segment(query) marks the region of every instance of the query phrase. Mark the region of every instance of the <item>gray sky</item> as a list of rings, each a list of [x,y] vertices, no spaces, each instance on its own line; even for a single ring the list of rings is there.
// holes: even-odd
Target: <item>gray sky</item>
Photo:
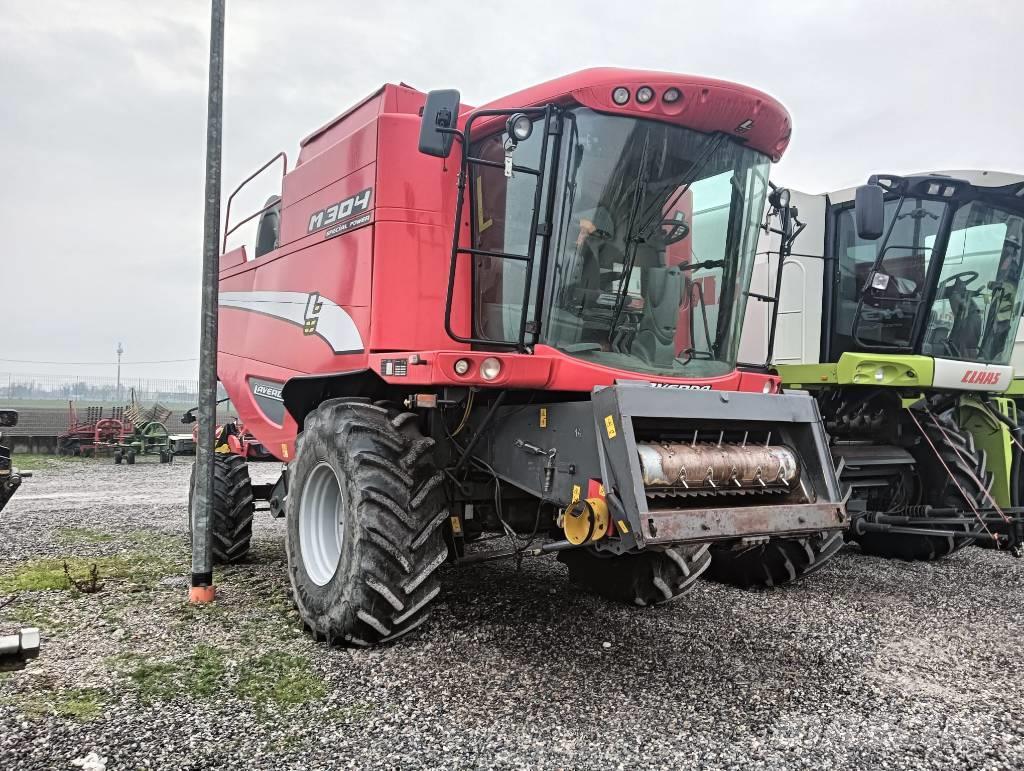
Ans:
[[[794,136],[786,157],[773,171],[774,180],[812,193],[862,182],[870,172],[904,172],[938,168],[986,168],[1024,173],[1024,87],[1019,83],[1024,4],[1015,0],[712,2],[688,0],[609,2],[394,2],[344,3],[325,0],[228,0],[224,176],[226,190],[282,148],[294,159],[299,139],[386,81],[404,81],[420,89],[455,87],[474,105],[540,81],[592,65],[649,68],[719,77],[755,86],[779,98],[794,116]],[[196,357],[201,247],[209,2],[200,0],[148,3],[126,0],[0,0],[0,228],[4,234],[3,306],[8,325],[0,358],[68,362],[113,361],[116,343],[124,341],[126,374],[193,378],[197,363],[150,365],[135,362]],[[0,361],[0,372],[113,374],[113,366],[48,365]]]

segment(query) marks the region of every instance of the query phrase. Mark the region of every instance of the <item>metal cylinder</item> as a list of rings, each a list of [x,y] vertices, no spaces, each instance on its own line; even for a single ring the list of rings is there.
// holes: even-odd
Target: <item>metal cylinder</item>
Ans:
[[[799,464],[795,453],[787,447],[779,445],[768,445],[697,443],[659,443],[648,442],[637,444],[644,487],[653,491],[668,488],[684,491],[718,491],[723,493],[737,490],[752,491],[771,489],[790,489],[799,479]]]

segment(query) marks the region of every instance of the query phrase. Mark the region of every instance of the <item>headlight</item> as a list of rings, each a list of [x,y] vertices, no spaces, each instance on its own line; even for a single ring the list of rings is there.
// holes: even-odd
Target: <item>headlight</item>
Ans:
[[[773,389],[773,385],[772,381],[766,381],[763,386],[762,391],[763,394],[767,394],[772,393]]]
[[[620,105],[624,105],[629,101],[630,93],[628,89],[624,87],[616,87],[612,93],[612,99],[615,104]]]
[[[500,374],[501,368],[501,362],[496,358],[490,357],[483,360],[480,365],[480,376],[485,380],[494,380]]]
[[[652,88],[645,86],[638,88],[636,95],[636,98],[639,103],[645,104],[651,101],[654,96],[654,92]]]
[[[880,367],[875,370],[874,377],[877,382],[882,382],[885,378],[885,372],[883,368]]]
[[[533,122],[528,116],[522,113],[512,115],[509,119],[507,127],[510,137],[516,142],[522,142],[529,138],[532,132]]]
[[[470,368],[470,362],[465,359],[460,359],[455,362],[454,367],[454,371],[459,375],[466,375]]]
[[[682,95],[679,89],[672,87],[666,90],[663,95],[663,101],[670,104],[679,100]]]

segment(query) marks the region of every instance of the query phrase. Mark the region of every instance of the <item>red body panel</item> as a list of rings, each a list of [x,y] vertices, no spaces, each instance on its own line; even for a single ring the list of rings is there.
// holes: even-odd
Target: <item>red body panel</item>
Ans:
[[[647,376],[615,370],[576,359],[542,345],[532,354],[484,354],[452,341],[443,328],[459,164],[456,149],[451,160],[418,153],[419,114],[426,95],[405,86],[387,85],[303,141],[296,167],[283,178],[279,247],[253,260],[240,248],[221,257],[221,299],[218,374],[247,429],[282,461],[293,457],[297,427],[286,411],[280,423],[269,418],[252,381],[281,385],[293,377],[314,373],[336,373],[373,368],[387,381],[409,386],[465,385],[471,383],[498,387],[586,392],[619,379],[647,379],[667,384],[728,390],[777,390],[777,378],[740,372],[700,381]],[[777,161],[789,141],[790,117],[777,101],[755,90],[720,81],[666,73],[594,68],[542,84],[486,105],[491,108],[575,102],[603,111],[655,118],[700,130],[730,132]],[[610,100],[613,87],[678,88],[684,96],[677,103],[617,106]],[[453,302],[453,328],[469,333],[469,261],[462,260]],[[491,355],[502,359],[500,377],[487,383],[479,378],[479,361]],[[399,353],[404,360],[417,353],[422,364],[409,365],[405,376],[388,369]],[[467,377],[456,376],[451,365],[464,355],[473,361]],[[690,261],[687,245],[671,255],[678,262]],[[462,222],[463,243],[468,243],[468,222]],[[462,121],[471,108],[461,106]]]

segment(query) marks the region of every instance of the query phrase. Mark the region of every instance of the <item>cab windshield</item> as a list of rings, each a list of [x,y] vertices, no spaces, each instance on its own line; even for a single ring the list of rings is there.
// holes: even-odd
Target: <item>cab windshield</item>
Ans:
[[[575,357],[622,370],[674,376],[707,377],[726,374],[735,368],[740,330],[767,186],[769,158],[723,134],[707,134],[656,121],[609,115],[578,107],[563,114],[556,171],[545,184],[556,185],[546,280],[538,282],[540,266],[536,264],[533,286],[541,286],[542,311],[533,342],[547,344]],[[474,144],[472,155],[500,163],[475,172],[474,247],[508,253],[526,250],[535,182],[505,175],[499,165],[508,148],[507,136],[498,135]],[[525,271],[524,263],[481,256],[475,258],[476,331],[491,340],[511,339],[520,319]],[[539,155],[540,129],[513,151],[516,164],[530,165]]]
[[[976,198],[952,204],[941,200],[907,197],[885,202],[885,227],[889,234],[884,243],[857,238],[852,208],[841,212],[836,226],[839,249],[839,289],[836,340],[839,351],[868,347],[916,348],[924,355],[967,361],[1008,364],[1021,311],[1021,238],[1024,233],[1024,219],[1018,214]],[[940,230],[950,206],[954,206],[947,244],[940,254]],[[929,282],[935,282],[934,295],[928,305]],[[884,249],[881,260],[875,270],[878,246]],[[915,345],[919,322],[924,326]]]

